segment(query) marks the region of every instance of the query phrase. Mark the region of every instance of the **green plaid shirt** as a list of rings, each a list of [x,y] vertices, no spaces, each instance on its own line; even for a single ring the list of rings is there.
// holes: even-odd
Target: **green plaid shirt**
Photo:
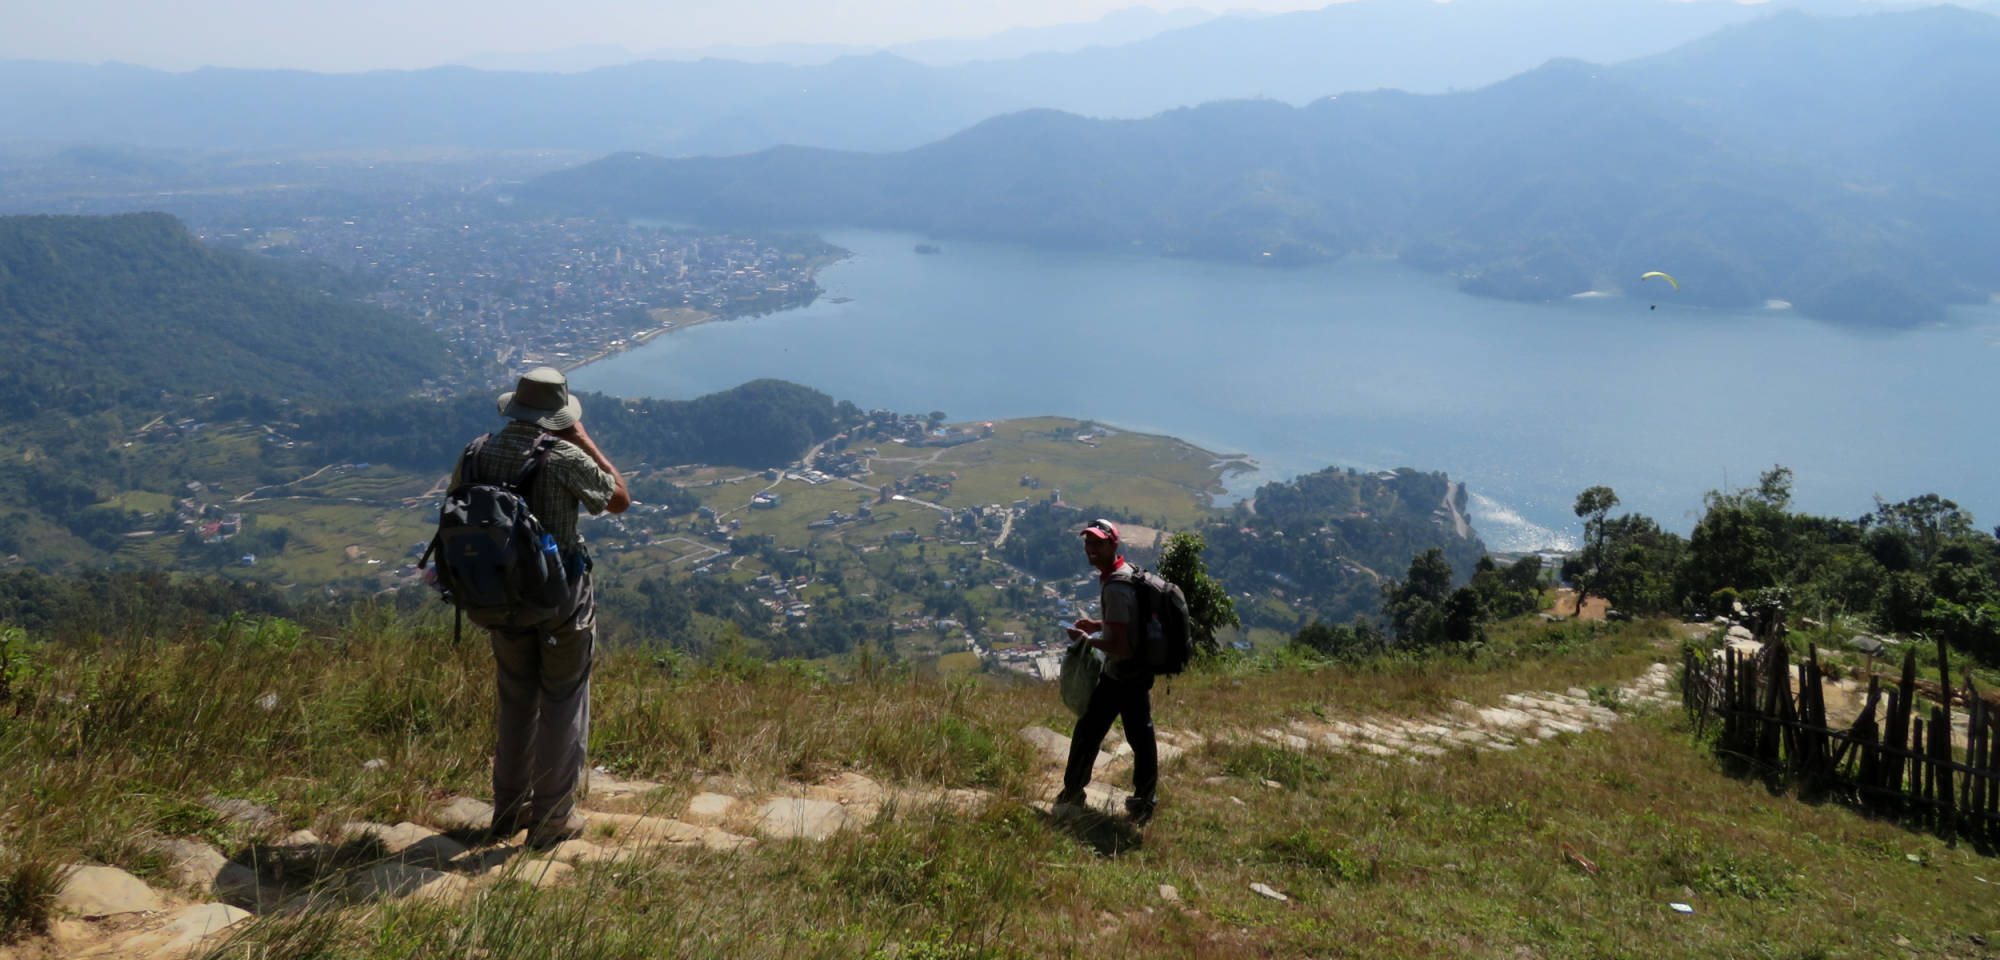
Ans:
[[[528,495],[528,507],[565,552],[576,552],[583,542],[577,531],[577,510],[579,506],[596,515],[604,510],[615,490],[615,479],[576,445],[558,439],[551,450]],[[537,440],[546,432],[526,421],[512,421],[486,441],[473,463],[473,479],[486,482],[506,481],[525,464]],[[452,482],[455,486],[460,478],[455,466]]]

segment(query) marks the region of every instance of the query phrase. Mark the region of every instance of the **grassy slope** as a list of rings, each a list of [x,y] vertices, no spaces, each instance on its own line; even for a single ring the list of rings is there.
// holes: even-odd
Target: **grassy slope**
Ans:
[[[1918,955],[1981,956],[1968,935],[2000,938],[2000,924],[1977,877],[2000,871],[1970,850],[1725,776],[1676,714],[1660,714],[1530,749],[1384,766],[1362,756],[1211,744],[1167,768],[1166,807],[1139,844],[1108,852],[1031,811],[1033,759],[1012,733],[1029,722],[1068,726],[1049,688],[924,678],[860,666],[855,684],[830,683],[808,669],[727,661],[704,666],[610,653],[597,671],[592,761],[681,785],[703,772],[762,782],[858,769],[887,781],[986,786],[1000,798],[984,816],[915,816],[814,844],[767,842],[740,854],[668,854],[656,863],[588,865],[570,885],[539,894],[505,885],[459,908],[401,904],[256,924],[229,951],[236,956],[861,956],[897,943],[902,957],[1129,955],[1217,956],[1879,956],[1904,937]],[[394,823],[457,791],[482,794],[491,710],[490,659],[476,642],[454,650],[436,618],[415,625],[367,614],[328,637],[301,636],[279,623],[108,644],[96,651],[37,649],[0,723],[0,833],[14,849],[44,860],[98,859],[157,875],[153,837],[198,834],[233,849],[258,837],[207,813],[198,801],[213,792],[270,803],[291,827],[328,828],[355,815]],[[1319,714],[1424,713],[1456,697],[1489,704],[1503,692],[1621,681],[1661,656],[1666,627],[1642,624],[1598,635],[1513,623],[1480,659],[1328,667],[1264,660],[1163,683],[1155,702],[1163,727],[1215,731]],[[1564,858],[1564,843],[1602,867],[1590,876]],[[1252,881],[1291,895],[1282,905],[1249,892]],[[1178,886],[1184,907],[1161,901],[1158,885]],[[1692,917],[1669,912],[1669,900],[1694,904]],[[274,711],[251,705],[266,692],[279,696]]]

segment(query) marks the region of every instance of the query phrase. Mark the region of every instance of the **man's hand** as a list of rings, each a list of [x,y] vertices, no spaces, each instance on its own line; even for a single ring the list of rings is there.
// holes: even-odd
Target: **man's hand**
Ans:
[[[582,422],[578,421],[560,431],[553,431],[551,435],[575,445],[613,477],[614,491],[605,509],[614,514],[622,513],[631,505],[631,499],[622,475],[590,438]]]
[[[1103,623],[1099,620],[1088,618],[1079,618],[1074,621],[1074,626],[1087,635],[1100,632],[1103,628]]]
[[[1072,642],[1084,642],[1090,634],[1074,625],[1066,625],[1065,630]]]

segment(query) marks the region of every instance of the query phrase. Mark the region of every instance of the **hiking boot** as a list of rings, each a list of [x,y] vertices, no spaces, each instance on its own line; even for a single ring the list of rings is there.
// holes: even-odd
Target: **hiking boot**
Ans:
[[[1144,824],[1150,820],[1155,812],[1156,804],[1153,800],[1135,795],[1126,799],[1124,804],[1127,815],[1130,821],[1135,824]]]
[[[530,827],[533,819],[524,808],[519,808],[505,815],[496,811],[484,835],[484,841],[488,843],[499,843],[509,839]]]
[[[1071,793],[1065,792],[1059,794],[1052,803],[1050,810],[1051,815],[1058,819],[1069,819],[1086,815],[1090,809],[1085,795],[1081,793]]]
[[[540,822],[529,829],[526,844],[530,848],[538,851],[550,849],[570,840],[578,839],[583,835],[586,822],[582,816],[573,813],[565,819]]]

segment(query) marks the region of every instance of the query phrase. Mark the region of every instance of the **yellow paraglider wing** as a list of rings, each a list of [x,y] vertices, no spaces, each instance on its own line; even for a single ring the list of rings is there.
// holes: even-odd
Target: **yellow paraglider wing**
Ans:
[[[1680,288],[1678,282],[1670,275],[1663,272],[1655,271],[1643,273],[1641,277],[1642,282],[1647,279],[1655,277],[1663,278],[1672,285],[1677,292]]]

